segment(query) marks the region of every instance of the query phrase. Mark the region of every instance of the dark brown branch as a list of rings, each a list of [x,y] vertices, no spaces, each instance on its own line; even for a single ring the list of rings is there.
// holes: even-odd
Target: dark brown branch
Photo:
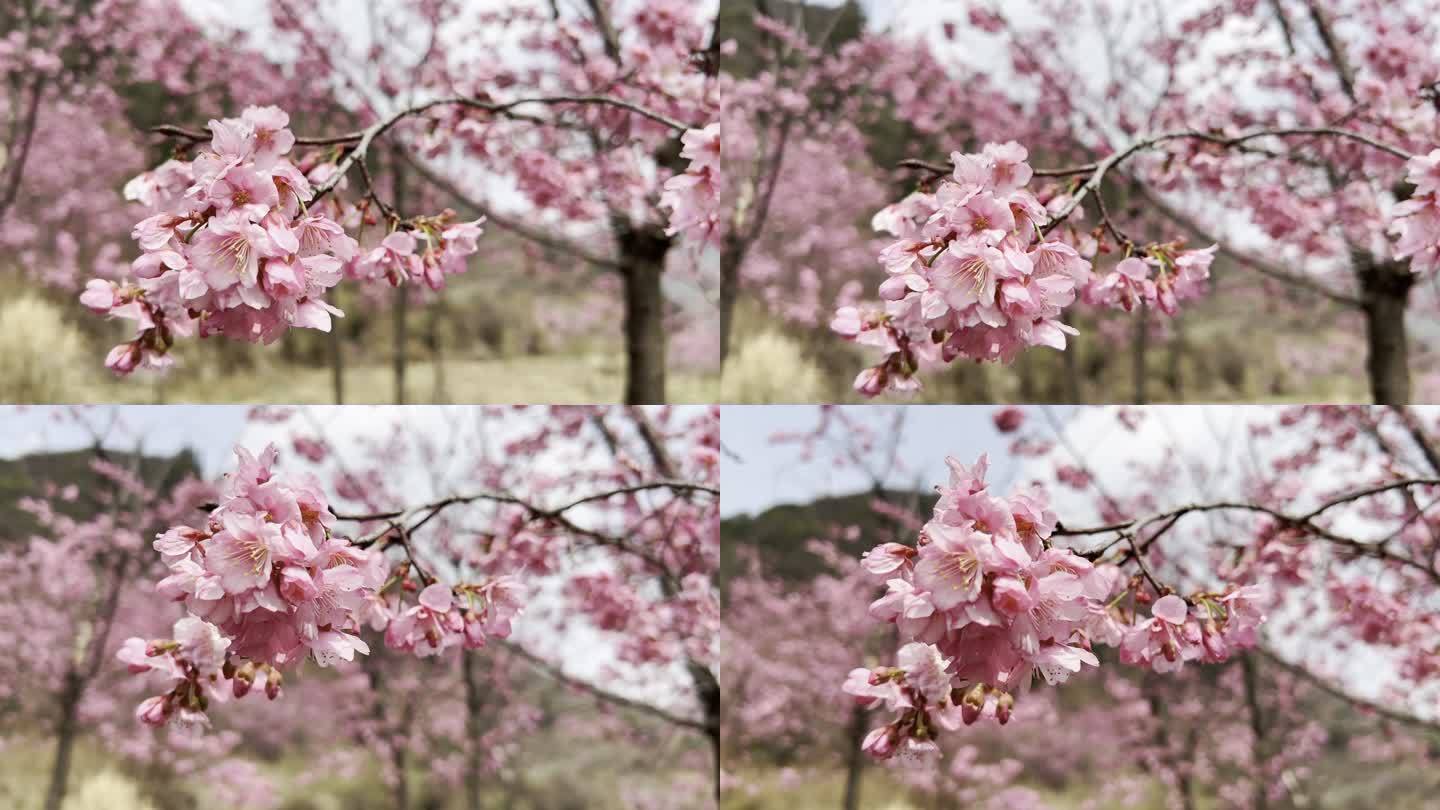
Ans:
[[[213,133],[191,129],[169,124],[153,126],[147,131],[151,133],[193,142],[203,142],[211,140]],[[305,146],[324,146],[348,144],[357,142],[364,132],[352,132],[330,137],[297,137],[295,141],[296,145]]]
[[[515,643],[507,641],[500,641],[503,647],[529,662],[550,678],[566,686],[583,692],[608,703],[645,713],[677,726],[707,733],[711,730],[707,724],[701,721],[681,716],[656,706],[619,695],[605,690],[593,684],[567,675],[557,666],[532,653]]]
[[[1070,167],[1034,170],[1035,176],[1056,177],[1090,174],[1063,208],[1041,230],[1045,234],[1057,227],[1092,193],[1098,193],[1108,172],[1135,155],[1173,141],[1186,140],[1198,140],[1225,148],[1235,147],[1253,140],[1269,137],[1325,137],[1355,141],[1404,160],[1409,160],[1414,156],[1400,148],[1356,132],[1330,127],[1290,127],[1263,129],[1234,136],[1191,130],[1163,133],[1141,139],[1122,149],[1096,162]],[[949,172],[940,165],[913,159],[900,161],[901,167],[916,168],[941,174]]]
[[[621,54],[618,37],[610,19],[604,0],[586,0],[603,40],[607,56],[618,65],[622,63]]]
[[[1434,732],[1440,732],[1440,722],[1424,719],[1380,705],[1369,700],[1352,695],[1325,680],[1307,669],[1284,660],[1274,653],[1262,648],[1257,648],[1258,653],[1275,665],[1295,676],[1310,683],[1328,694],[1341,700],[1360,707],[1386,719]]]
[[[486,218],[487,222],[514,233],[541,246],[563,252],[596,266],[608,269],[618,269],[622,266],[618,260],[583,248],[572,242],[531,227],[496,212],[492,208],[464,192],[453,183],[442,177],[429,167],[406,152],[401,152],[402,159],[428,182],[441,191],[446,193],[477,214]]]
[[[43,76],[37,75],[33,82],[29,104],[20,123],[19,142],[17,147],[13,139],[11,143],[13,153],[5,156],[9,161],[6,172],[4,195],[0,200],[0,221],[18,197],[24,170],[28,160],[37,124],[40,103],[47,82]]]
[[[1120,150],[1093,164],[1064,170],[1078,174],[1089,168],[1091,174],[1069,201],[1042,229],[1043,234],[1055,228],[1073,212],[1090,193],[1098,193],[1107,173],[1134,155],[1172,141],[1183,140],[1197,140],[1227,148],[1265,137],[1317,136],[1353,140],[1404,160],[1414,157],[1406,151],[1356,132],[1328,127],[1294,127],[1288,128],[1264,129],[1229,137],[1207,132],[1183,131],[1164,133],[1137,141],[1124,149]]]
[[[1211,242],[1219,245],[1217,253],[1241,265],[1280,282],[1308,291],[1345,306],[1359,308],[1362,302],[1357,298],[1329,288],[1302,275],[1293,273],[1266,259],[1230,248],[1202,227],[1194,220],[1155,195],[1143,184],[1137,184],[1138,193],[1147,200],[1149,205],[1171,221],[1193,233],[1196,238],[1203,242]]]
[[[1180,517],[1193,513],[1216,511],[1236,511],[1257,513],[1269,516],[1284,526],[1296,529],[1342,548],[1350,554],[1382,560],[1423,572],[1436,583],[1440,583],[1440,571],[1420,561],[1388,551],[1383,542],[1370,542],[1340,535],[1316,523],[1316,519],[1328,511],[1343,504],[1390,491],[1422,486],[1440,486],[1440,479],[1405,479],[1358,490],[1335,497],[1309,512],[1299,515],[1291,515],[1274,508],[1258,504],[1241,502],[1221,502],[1187,505],[1144,518],[1114,523],[1102,526],[1073,529],[1057,525],[1053,536],[1080,536],[1109,533],[1116,533],[1116,539],[1093,551],[1078,553],[1090,560],[1100,559],[1119,542],[1128,542],[1133,549],[1126,554],[1137,558],[1174,526]],[[1148,527],[1160,523],[1166,525],[1137,543],[1136,539]]]
[[[718,489],[708,485],[679,481],[654,481],[621,486],[579,498],[553,510],[542,509],[517,496],[500,493],[485,492],[468,495],[452,496],[419,506],[406,509],[355,515],[335,513],[336,517],[342,520],[360,522],[394,519],[424,511],[460,504],[466,504],[478,501],[488,501],[522,506],[543,517],[555,517],[579,505],[620,495],[650,490],[665,489],[680,491],[699,491],[718,496]]]
[[[1354,83],[1354,76],[1343,46],[1336,36],[1327,12],[1314,0],[1305,0],[1312,20],[1329,55],[1339,81],[1347,97],[1354,103],[1357,99]]]
[[[356,547],[369,547],[387,537],[398,535],[407,553],[414,562],[413,548],[408,538],[449,507],[483,501],[518,506],[526,510],[532,521],[547,522],[570,534],[585,538],[598,545],[615,549],[645,562],[658,572],[663,584],[672,585],[676,577],[664,559],[619,537],[579,525],[569,519],[564,513],[580,505],[616,496],[651,490],[664,489],[676,492],[704,492],[714,496],[720,495],[718,489],[707,485],[675,481],[658,481],[623,486],[579,498],[554,509],[545,509],[517,496],[499,493],[479,493],[445,498],[434,502],[402,510],[353,515],[334,513],[341,520],[357,522],[386,521],[387,527],[376,534],[355,541]],[[412,518],[422,513],[426,513],[418,521],[411,523]]]

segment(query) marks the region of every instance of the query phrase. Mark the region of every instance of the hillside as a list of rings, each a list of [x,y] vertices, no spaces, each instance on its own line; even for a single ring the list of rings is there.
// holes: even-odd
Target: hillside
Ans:
[[[99,506],[98,493],[109,483],[95,472],[91,465],[98,453],[93,448],[73,451],[31,454],[14,459],[0,459],[0,543],[24,542],[39,529],[33,517],[18,506],[18,500],[27,497],[42,497],[47,484],[64,485],[75,484],[80,492],[74,501],[54,500],[57,512],[78,518],[93,514]],[[141,478],[157,490],[164,491],[188,476],[201,474],[195,455],[188,449],[172,456],[142,456],[136,461],[127,454],[98,451],[99,455],[113,462],[134,467]]]
[[[877,534],[887,520],[872,509],[873,496],[867,492],[852,495],[823,498],[808,504],[776,506],[757,515],[743,515],[724,520],[721,525],[722,545],[721,574],[722,586],[736,570],[742,558],[751,553],[758,555],[762,566],[769,575],[796,582],[808,580],[821,568],[823,562],[805,548],[808,540],[828,537],[836,527],[857,527],[861,530],[855,540],[836,540],[835,544],[842,552],[857,556],[874,545]],[[936,497],[931,493],[886,489],[880,495],[890,503],[916,503],[921,514],[928,513]]]

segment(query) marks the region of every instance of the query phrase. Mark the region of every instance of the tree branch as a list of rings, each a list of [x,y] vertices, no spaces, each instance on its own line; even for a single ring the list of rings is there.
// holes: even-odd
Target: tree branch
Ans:
[[[1126,554],[1138,557],[1177,523],[1179,518],[1187,514],[1214,511],[1242,511],[1267,515],[1283,525],[1297,529],[1344,549],[1351,554],[1378,559],[1421,571],[1440,585],[1440,571],[1413,558],[1395,554],[1387,550],[1384,542],[1369,542],[1340,535],[1314,522],[1318,517],[1337,506],[1389,491],[1421,486],[1440,486],[1440,479],[1405,479],[1358,490],[1333,498],[1309,512],[1299,515],[1292,515],[1264,505],[1241,502],[1219,502],[1187,505],[1144,518],[1087,528],[1071,529],[1057,524],[1052,536],[1080,536],[1115,532],[1116,539],[1095,550],[1078,554],[1090,560],[1099,560],[1113,547],[1122,541],[1130,543],[1132,550]],[[1136,539],[1147,527],[1164,522],[1164,527],[1137,544]]]
[[[1192,232],[1201,242],[1210,242],[1219,245],[1217,253],[1241,265],[1280,282],[1308,291],[1345,306],[1359,308],[1362,304],[1360,299],[1329,288],[1304,276],[1291,272],[1268,260],[1229,247],[1198,224],[1195,220],[1152,193],[1144,183],[1136,183],[1139,194],[1154,208],[1169,220]]]
[[[589,682],[568,676],[557,666],[530,652],[519,645],[508,641],[500,641],[499,644],[532,664],[550,678],[566,686],[586,693],[603,701],[651,715],[674,725],[698,731],[709,733],[711,729],[707,724],[701,721],[681,716],[656,706],[628,698],[603,689]]]
[[[1291,674],[1308,682],[1330,695],[1344,701],[1360,707],[1386,719],[1434,732],[1440,732],[1440,722],[1428,720],[1382,706],[1369,700],[1352,695],[1337,686],[1333,685],[1307,669],[1284,660],[1274,653],[1258,646],[1255,650],[1272,663]]]
[[[583,248],[571,242],[525,225],[518,221],[496,212],[489,206],[472,197],[407,152],[401,151],[402,159],[430,184],[451,196],[497,226],[544,247],[567,253],[596,266],[614,270],[620,269],[621,265],[618,260]]]

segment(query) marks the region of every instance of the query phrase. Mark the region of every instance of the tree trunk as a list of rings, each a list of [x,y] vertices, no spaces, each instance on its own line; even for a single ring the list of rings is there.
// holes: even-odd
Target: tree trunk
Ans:
[[[1148,344],[1148,307],[1143,301],[1134,315],[1135,321],[1132,351],[1133,367],[1133,400],[1131,404],[1142,405],[1148,402],[1146,371],[1147,363],[1146,359]]]
[[[1019,401],[1027,403],[1037,402],[1040,398],[1036,394],[1036,383],[1033,356],[1029,353],[1024,353],[1016,360],[1016,371],[1018,375]]]
[[[406,378],[408,354],[408,341],[409,285],[419,283],[419,279],[411,278],[395,288],[394,321],[394,352],[393,365],[395,389],[395,404],[406,405]],[[397,147],[392,153],[392,161],[394,204],[395,210],[402,210],[407,200],[407,176],[401,152]]]
[[[1185,337],[1184,322],[1179,315],[1171,319],[1174,331],[1174,335],[1169,345],[1167,364],[1167,384],[1171,397],[1175,401],[1184,401],[1184,372],[1183,365],[1185,352],[1187,348]]]
[[[57,726],[56,739],[56,753],[43,810],[59,810],[66,795],[73,749],[77,734],[77,722],[78,708],[84,685],[81,676],[72,669],[67,671],[64,677],[64,685],[59,702],[60,715]]]
[[[1241,659],[1244,681],[1244,687],[1251,728],[1254,737],[1253,758],[1254,775],[1253,810],[1268,810],[1268,793],[1265,773],[1268,757],[1265,735],[1264,719],[1259,700],[1258,672],[1253,655],[1246,653]]]
[[[431,307],[430,317],[428,322],[426,342],[430,351],[430,357],[433,369],[433,382],[431,402],[437,404],[450,402],[447,385],[442,333],[442,322],[448,311],[444,304],[445,299],[441,297]]]
[[[328,335],[328,343],[329,363],[331,371],[331,381],[334,404],[340,405],[344,403],[344,375],[342,345],[338,323],[332,323],[332,327]]]
[[[847,770],[841,810],[858,810],[860,798],[860,784],[866,760],[866,756],[862,749],[862,744],[867,731],[866,713],[859,705],[851,708],[850,724],[848,729],[846,763]]]
[[[406,771],[406,749],[400,745],[393,745],[392,750],[392,763],[396,771],[396,782],[393,789],[394,810],[409,810],[409,792],[408,775]]]
[[[673,241],[657,225],[625,229],[620,240],[620,255],[625,298],[625,331],[627,362],[624,404],[665,404],[666,340],[664,328],[664,302],[661,284],[665,257]]]
[[[1066,397],[1068,404],[1080,404],[1084,401],[1081,383],[1081,374],[1079,366],[1079,347],[1072,336],[1068,343],[1066,350],[1062,352],[1062,359]]]
[[[728,354],[732,330],[733,314],[738,295],[741,252],[727,239],[720,252],[720,347],[720,364],[722,373]]]
[[[394,351],[393,362],[394,384],[394,403],[402,405],[406,403],[406,377],[407,367],[409,290],[403,285],[395,288],[395,300],[393,309],[394,321]]]
[[[718,682],[708,668],[699,662],[687,661],[687,666],[696,689],[697,698],[701,705],[706,729],[705,733],[712,749],[712,760],[714,783],[714,794],[718,805],[721,795],[720,771],[721,767],[721,737],[720,730],[721,692]]]
[[[1395,405],[1409,404],[1410,399],[1410,382],[1408,368],[1408,339],[1405,322],[1409,293],[1415,279],[1404,264],[1393,262],[1374,262],[1373,258],[1363,257],[1359,261],[1359,277],[1362,295],[1362,306],[1366,321],[1367,347],[1367,370],[1373,399],[1376,404]]]
[[[484,703],[480,687],[476,682],[475,657],[470,651],[462,651],[462,663],[467,714],[466,743],[467,756],[465,778],[466,806],[469,810],[483,810],[481,802],[481,781],[482,755],[478,744],[484,730],[481,714]]]

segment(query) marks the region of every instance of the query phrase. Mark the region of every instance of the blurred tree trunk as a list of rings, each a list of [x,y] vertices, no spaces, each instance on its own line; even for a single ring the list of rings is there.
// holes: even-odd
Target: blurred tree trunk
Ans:
[[[1148,341],[1148,306],[1142,302],[1135,315],[1132,351],[1133,395],[1132,404],[1144,404],[1148,403],[1146,373]]]
[[[394,377],[394,404],[406,404],[406,387],[408,332],[409,289],[403,284],[395,288],[395,299],[393,309],[394,325],[393,373]]]
[[[395,404],[406,404],[406,377],[408,361],[408,346],[409,284],[419,283],[419,279],[412,278],[406,280],[395,288],[394,317],[394,351],[393,366],[395,393],[394,398]],[[391,167],[392,171],[394,198],[393,208],[397,211],[403,211],[406,200],[407,186],[406,163],[398,148],[392,152]]]
[[[327,338],[332,390],[334,404],[344,404],[344,376],[342,342],[339,322],[332,322],[332,327]]]
[[[737,245],[732,244],[732,239],[727,236],[725,243],[720,252],[720,365],[722,373],[728,355],[734,310],[738,295],[739,277],[739,269],[742,258],[742,252]]]
[[[862,749],[862,744],[867,731],[866,712],[859,705],[852,707],[846,743],[846,777],[842,805],[843,810],[859,810],[860,787],[866,756]]]
[[[1027,352],[1022,354],[1017,361],[1020,401],[1028,403],[1040,401],[1036,395],[1036,388],[1034,362],[1031,354]]]
[[[396,744],[392,748],[392,764],[396,772],[396,780],[392,793],[394,805],[394,810],[409,810],[409,792],[408,775],[406,771],[407,760],[405,746]]]
[[[442,325],[444,318],[448,316],[448,309],[445,305],[445,300],[442,294],[430,308],[430,316],[428,320],[426,339],[433,369],[433,384],[431,401],[436,404],[449,402],[450,398],[447,389],[444,351],[442,337]]]
[[[665,259],[673,241],[659,225],[626,226],[620,231],[620,259],[625,301],[625,331],[627,362],[624,404],[665,404],[666,366],[666,337],[664,329],[664,301],[661,282]]]
[[[1410,382],[1408,368],[1408,338],[1405,321],[1409,293],[1414,283],[1414,277],[1405,264],[1394,262],[1376,262],[1371,256],[1363,255],[1358,258],[1362,305],[1366,321],[1367,347],[1367,368],[1373,401],[1377,404],[1399,405],[1408,404],[1410,397]]]
[[[59,698],[59,716],[56,729],[56,753],[43,810],[60,810],[67,788],[73,750],[77,734],[78,707],[84,686],[84,679],[72,668],[68,668],[64,677],[64,685]]]
[[[1083,394],[1081,386],[1081,373],[1078,353],[1080,348],[1073,338],[1068,342],[1066,350],[1062,352],[1062,361],[1064,372],[1065,393],[1067,404],[1079,404],[1083,402]]]
[[[123,586],[130,580],[130,554],[121,554],[115,562],[109,584],[103,597],[98,591],[94,623],[89,625],[94,634],[76,634],[89,639],[77,648],[63,678],[63,686],[58,698],[59,715],[56,727],[56,754],[43,810],[59,810],[66,794],[74,744],[81,730],[78,726],[78,708],[85,691],[108,659],[110,633]],[[97,447],[95,453],[97,459],[106,459],[106,454]]]
[[[467,757],[465,778],[466,804],[468,810],[483,810],[481,799],[481,781],[482,759],[479,742],[484,730],[482,714],[484,700],[481,688],[477,681],[476,655],[467,650],[462,652],[462,661],[466,706],[466,719]]]
[[[1198,739],[1193,731],[1186,739],[1186,747],[1182,756],[1174,757],[1171,749],[1170,716],[1166,708],[1166,699],[1156,688],[1156,683],[1148,677],[1141,682],[1142,693],[1146,696],[1151,715],[1157,722],[1155,734],[1155,743],[1162,753],[1162,765],[1176,773],[1176,786],[1183,810],[1197,810],[1193,793],[1193,782],[1189,769],[1193,764],[1193,748]]]
[[[1268,794],[1265,776],[1268,755],[1265,737],[1264,719],[1259,699],[1258,669],[1253,655],[1247,653],[1241,658],[1245,695],[1254,742],[1253,752],[1254,790],[1253,810],[1268,810]]]
[[[1174,329],[1174,335],[1168,346],[1166,380],[1172,399],[1183,402],[1184,397],[1183,362],[1187,347],[1184,329],[1184,321],[1181,317],[1177,316],[1170,319]]]

